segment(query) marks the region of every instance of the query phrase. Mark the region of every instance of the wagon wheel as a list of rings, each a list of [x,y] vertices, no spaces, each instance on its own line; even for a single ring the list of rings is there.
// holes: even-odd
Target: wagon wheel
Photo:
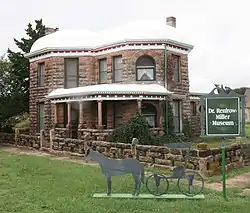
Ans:
[[[194,171],[186,171],[184,175],[178,179],[177,183],[179,191],[183,194],[187,196],[194,196],[202,193],[203,192],[204,184],[204,180],[200,174],[198,172]]]
[[[149,176],[146,181],[146,187],[149,193],[156,196],[160,196],[167,193],[169,186],[169,182],[167,178],[163,175],[159,174],[153,174]]]

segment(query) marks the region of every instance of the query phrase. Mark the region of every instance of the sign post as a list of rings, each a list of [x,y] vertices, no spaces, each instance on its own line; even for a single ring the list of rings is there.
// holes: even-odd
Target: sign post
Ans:
[[[223,197],[227,200],[226,185],[226,156],[225,137],[231,137],[245,136],[245,113],[244,109],[245,97],[237,93],[230,88],[217,85],[215,87],[209,94],[205,95],[201,98],[201,137],[217,137],[221,138],[221,159],[222,175]]]

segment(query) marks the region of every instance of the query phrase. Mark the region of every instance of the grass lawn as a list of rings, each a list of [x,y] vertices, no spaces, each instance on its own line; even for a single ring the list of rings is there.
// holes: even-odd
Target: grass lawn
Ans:
[[[51,159],[44,157],[13,155],[5,152],[0,152],[0,211],[2,213],[18,212],[19,213],[115,213],[125,213],[129,212],[138,213],[163,213],[161,212],[176,213],[194,212],[197,213],[213,213],[218,212],[222,213],[241,212],[249,212],[250,206],[250,198],[243,198],[236,196],[234,191],[228,191],[229,202],[224,201],[220,193],[212,191],[205,190],[206,200],[137,200],[107,199],[91,198],[92,194],[106,192],[106,183],[99,167],[76,164],[71,162],[51,160]],[[133,182],[131,176],[127,176],[117,177],[113,178],[113,192],[122,193],[131,193]],[[144,184],[141,191],[146,192]],[[175,186],[170,185],[174,191]]]

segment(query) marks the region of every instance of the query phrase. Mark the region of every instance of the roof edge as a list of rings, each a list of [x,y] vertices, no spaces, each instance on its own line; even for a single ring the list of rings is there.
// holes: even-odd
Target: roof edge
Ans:
[[[48,47],[32,52],[31,52],[24,54],[24,57],[29,59],[30,58],[37,55],[46,53],[47,52],[55,50],[82,50],[93,51],[97,49],[103,48],[107,48],[114,45],[125,44],[126,44],[130,42],[146,43],[147,42],[160,42],[163,44],[176,45],[186,49],[188,49],[188,51],[186,52],[190,53],[194,47],[193,45],[188,44],[172,40],[168,39],[125,39],[123,40],[104,44],[100,46],[90,47],[83,47],[79,46],[71,47]]]

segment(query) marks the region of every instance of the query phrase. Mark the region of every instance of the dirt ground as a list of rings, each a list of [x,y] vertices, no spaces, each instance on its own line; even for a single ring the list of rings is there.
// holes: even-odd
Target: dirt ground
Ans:
[[[68,161],[76,163],[85,164],[96,166],[98,166],[98,164],[91,162],[85,162],[85,159],[82,157],[62,156],[57,156],[53,154],[43,151],[33,149],[24,147],[0,146],[0,151],[5,151],[11,153],[24,155],[43,156],[48,157],[53,160],[61,160]],[[227,188],[231,188],[236,186],[240,188],[245,188],[243,187],[250,183],[250,172],[248,172],[232,178],[227,179]],[[222,190],[222,184],[220,183],[206,183],[204,187],[220,191]],[[243,192],[245,194],[249,194],[250,196],[250,189],[244,189]]]

